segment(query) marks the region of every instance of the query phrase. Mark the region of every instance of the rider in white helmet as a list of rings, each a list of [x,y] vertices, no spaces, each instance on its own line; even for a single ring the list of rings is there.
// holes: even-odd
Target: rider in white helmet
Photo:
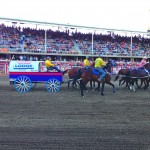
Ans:
[[[140,64],[139,69],[145,69],[144,65],[147,63],[147,58],[148,57],[144,56],[141,61]]]
[[[145,70],[148,74],[149,76],[149,72],[144,66],[146,63],[147,65],[147,58],[148,57],[144,56],[141,61],[140,63],[140,67],[137,69]]]

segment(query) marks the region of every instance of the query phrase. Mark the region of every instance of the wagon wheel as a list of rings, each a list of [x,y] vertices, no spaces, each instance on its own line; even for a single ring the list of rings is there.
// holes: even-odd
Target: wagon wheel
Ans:
[[[16,79],[14,82],[15,89],[19,92],[28,92],[31,88],[32,87],[32,83],[30,79],[31,78],[29,78],[26,76],[20,76],[17,78]]]
[[[54,78],[50,79],[46,82],[46,88],[48,92],[58,92],[60,89],[60,81]]]

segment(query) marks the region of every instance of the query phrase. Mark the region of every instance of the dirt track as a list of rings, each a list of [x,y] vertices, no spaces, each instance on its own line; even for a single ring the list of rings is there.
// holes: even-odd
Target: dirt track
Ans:
[[[80,97],[80,93],[79,90],[68,90],[66,84],[62,84],[60,92],[56,93],[49,93],[46,91],[45,84],[38,84],[36,88],[27,93],[18,93],[11,84],[9,86],[9,81],[7,77],[0,77],[0,149],[3,150],[13,149],[18,150],[28,150],[32,149],[37,150],[44,150],[42,149],[50,150],[61,149],[76,150],[80,149],[89,150],[141,150],[150,150],[150,91],[139,90],[136,92],[130,92],[122,86],[121,89],[117,90],[115,94],[112,93],[112,89],[109,85],[105,87],[105,96],[102,97],[97,91],[85,93],[85,98]],[[117,86],[118,82],[115,83]]]

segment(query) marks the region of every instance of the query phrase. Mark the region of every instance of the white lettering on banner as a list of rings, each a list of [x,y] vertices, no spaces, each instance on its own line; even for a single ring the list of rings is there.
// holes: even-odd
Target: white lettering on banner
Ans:
[[[15,64],[13,68],[16,69],[34,69],[33,65],[31,64]]]
[[[34,72],[39,72],[40,70],[40,62],[36,61],[10,61],[9,66],[9,71],[12,72],[18,72],[16,71],[23,72],[31,72],[29,71]]]

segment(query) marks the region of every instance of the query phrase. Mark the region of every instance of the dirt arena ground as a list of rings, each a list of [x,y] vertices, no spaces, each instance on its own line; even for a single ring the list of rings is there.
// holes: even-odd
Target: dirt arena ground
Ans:
[[[8,77],[0,77],[0,78],[0,150],[41,150],[150,150],[150,91],[139,90],[136,92],[131,92],[123,86],[117,90],[115,94],[112,93],[112,88],[107,85],[104,92],[105,96],[101,96],[97,91],[90,91],[86,93],[84,98],[81,97],[79,90],[67,90],[67,84],[62,84],[61,89],[58,93],[50,93],[46,91],[45,84],[39,84],[32,90],[26,93],[18,93],[11,84],[10,86]],[[115,81],[115,85],[119,84]]]

